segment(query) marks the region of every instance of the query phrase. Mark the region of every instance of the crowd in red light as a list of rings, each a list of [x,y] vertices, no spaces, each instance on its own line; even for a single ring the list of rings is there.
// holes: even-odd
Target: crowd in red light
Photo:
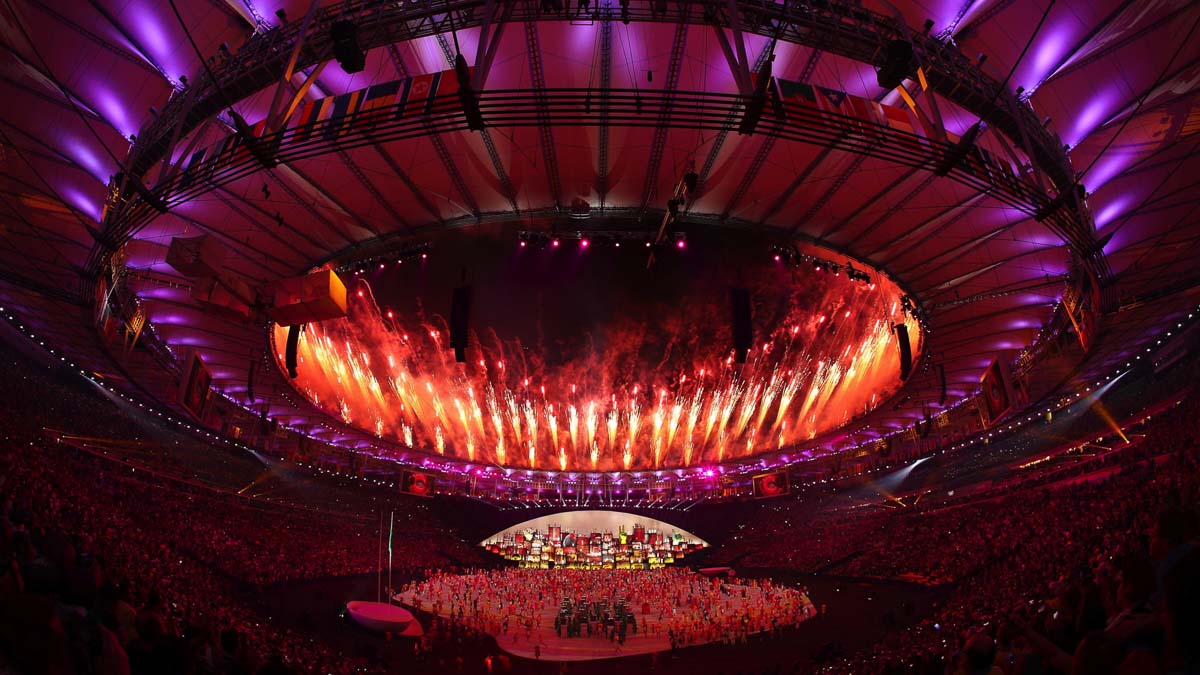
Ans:
[[[1148,425],[1141,443],[1062,472],[1038,475],[1002,491],[974,495],[971,502],[891,511],[874,515],[805,517],[803,503],[765,510],[738,537],[718,551],[718,560],[738,559],[740,564],[856,577],[901,578],[948,586],[951,594],[925,619],[904,631],[891,631],[884,642],[863,653],[833,658],[825,667],[831,672],[1031,673],[1051,671],[1096,674],[1194,672],[1198,656],[1194,646],[1182,643],[1181,622],[1198,629],[1196,580],[1200,578],[1200,553],[1195,545],[1200,528],[1196,507],[1200,500],[1200,396],[1193,395]]]
[[[1092,675],[1195,672],[1200,656],[1190,636],[1200,629],[1198,517],[1200,486],[1200,396],[1192,395],[1131,433],[1138,443],[1059,469],[1038,470],[1023,480],[959,498],[873,514],[809,515],[807,502],[779,502],[759,511],[716,555],[743,565],[860,577],[916,579],[946,589],[931,613],[864,652],[846,653],[834,648],[819,654],[819,667],[834,673],[948,672],[1017,675],[1057,671]],[[338,652],[324,640],[267,622],[236,590],[246,584],[369,572],[377,561],[376,521],[248,499],[46,441],[43,427],[70,422],[77,432],[123,438],[140,433],[138,425],[113,413],[112,404],[7,357],[0,367],[9,386],[0,395],[0,415],[6,420],[0,462],[0,665],[27,672],[147,673],[152,672],[363,672],[373,665]],[[399,579],[422,577],[433,567],[476,562],[472,550],[436,519],[424,501],[396,503],[404,531],[421,533],[426,545],[396,547]],[[483,635],[467,627],[435,620],[418,648],[418,663],[433,669],[456,668],[465,652],[504,669]]]
[[[117,415],[109,402],[83,393],[25,365],[6,359],[0,366],[8,386],[0,397],[0,417],[6,420],[0,458],[0,664],[22,672],[169,673],[340,673],[363,672],[367,663],[335,653],[323,642],[271,624],[241,599],[244,584],[372,572],[377,564],[376,524],[265,503],[186,484],[44,439],[45,426],[71,420],[76,432],[131,437],[142,429]],[[394,562],[397,575],[410,576],[454,563],[442,552],[448,549],[474,563],[474,552],[421,508],[406,508],[400,500],[397,515],[407,533],[421,533],[424,545],[397,547]]]

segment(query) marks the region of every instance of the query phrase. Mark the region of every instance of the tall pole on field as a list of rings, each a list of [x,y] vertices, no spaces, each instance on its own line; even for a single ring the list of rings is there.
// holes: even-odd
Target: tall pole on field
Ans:
[[[390,515],[389,533],[388,540],[388,552],[389,574],[389,582],[388,586],[389,590],[389,604],[391,604],[394,593],[392,582],[392,555],[393,549],[392,545],[394,528],[394,509]]]

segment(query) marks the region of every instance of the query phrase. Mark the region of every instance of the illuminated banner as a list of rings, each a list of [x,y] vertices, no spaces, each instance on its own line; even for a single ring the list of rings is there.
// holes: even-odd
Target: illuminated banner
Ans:
[[[985,427],[990,426],[995,423],[1012,408],[1012,399],[1008,369],[1000,359],[996,357],[981,376],[981,395],[980,415]]]
[[[193,350],[185,360],[186,366],[181,386],[179,400],[183,407],[198,419],[203,421],[205,411],[208,404],[212,379],[211,375],[197,352]]]
[[[776,497],[785,495],[790,492],[790,487],[788,477],[786,471],[777,471],[775,472],[757,475],[753,477],[753,496],[758,499]]]
[[[421,496],[432,496],[435,482],[434,477],[430,474],[422,472],[405,470],[402,474],[401,485],[401,491],[411,494]]]
[[[1097,286],[1092,276],[1084,271],[1078,274],[1078,285],[1069,283],[1063,293],[1063,305],[1070,320],[1083,350],[1088,351],[1092,343],[1095,332],[1097,315],[1099,306],[1099,294]]]

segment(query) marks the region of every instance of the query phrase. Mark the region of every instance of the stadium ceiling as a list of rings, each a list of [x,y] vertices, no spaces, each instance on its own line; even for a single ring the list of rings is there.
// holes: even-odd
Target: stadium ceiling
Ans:
[[[871,434],[901,427],[974,391],[992,356],[1030,345],[1057,310],[1074,255],[1105,284],[1100,330],[1086,359],[1062,386],[1087,382],[1159,335],[1197,300],[1200,190],[1196,147],[1200,132],[1200,6],[1185,0],[937,0],[886,2],[574,2],[555,12],[546,2],[320,2],[268,0],[5,0],[0,7],[0,90],[8,102],[0,113],[0,304],[80,365],[160,400],[172,389],[174,349],[195,346],[213,371],[216,388],[245,403],[251,367],[270,349],[266,327],[216,316],[193,301],[190,281],[164,262],[171,238],[211,234],[228,250],[227,271],[257,284],[299,274],[322,262],[346,263],[446,229],[486,221],[564,218],[575,199],[589,204],[595,217],[659,219],[683,173],[698,173],[698,189],[685,208],[690,222],[767,231],[826,246],[882,269],[910,291],[926,312],[929,337],[921,366],[897,398],[847,430]],[[371,126],[317,146],[290,146],[286,109],[380,85],[450,71],[460,50],[473,68],[486,126],[473,132],[462,119],[424,117],[408,130]],[[891,150],[918,137],[888,127],[867,141],[787,103],[768,102],[754,134],[738,131],[768,59],[773,77],[905,110],[900,92],[879,87],[876,74],[894,38],[912,41],[922,76],[908,68],[905,91],[926,118],[937,117],[950,135],[928,158],[910,161]],[[267,170],[248,157],[242,168],[185,195],[174,183],[195,150],[219,146],[243,119],[252,126],[269,117],[283,118],[280,163]],[[146,315],[154,347],[126,355],[102,342],[94,321],[96,279],[111,272],[115,254]],[[366,446],[371,437],[341,427],[300,399],[276,368],[258,368],[253,378],[256,397],[279,420],[331,441]],[[953,170],[938,176],[939,159],[982,118],[978,145],[1012,162],[1021,178],[1011,187]],[[366,57],[364,70],[348,75],[334,60],[328,27],[338,19],[355,22]],[[145,191],[132,189],[129,175],[145,181]]]

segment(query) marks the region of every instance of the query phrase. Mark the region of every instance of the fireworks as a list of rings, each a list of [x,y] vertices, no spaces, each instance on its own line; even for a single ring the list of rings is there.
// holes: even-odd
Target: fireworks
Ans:
[[[882,290],[857,290],[851,302],[829,289],[826,312],[792,307],[751,353],[746,365],[734,365],[729,351],[697,338],[688,343],[691,326],[679,323],[666,343],[667,357],[644,356],[647,346],[639,343],[604,354],[588,353],[555,368],[545,366],[520,345],[475,342],[479,351],[467,364],[456,363],[438,339],[445,326],[384,316],[368,293],[352,302],[349,318],[308,326],[299,343],[299,358],[304,365],[296,384],[309,400],[345,421],[389,441],[425,452],[506,466],[562,470],[621,470],[689,466],[785,448],[837,427],[880,402],[898,388],[898,356],[891,325],[905,321],[919,348],[920,329]],[[282,344],[285,328],[277,328],[276,340]]]

